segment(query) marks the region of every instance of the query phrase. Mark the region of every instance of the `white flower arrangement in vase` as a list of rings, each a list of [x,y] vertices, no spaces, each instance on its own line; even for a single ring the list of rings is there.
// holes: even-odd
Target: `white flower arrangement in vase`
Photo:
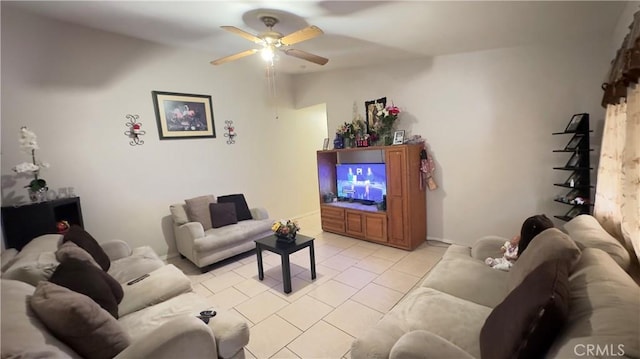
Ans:
[[[30,131],[25,127],[23,126],[20,131],[20,148],[25,152],[31,156],[31,162],[24,162],[20,163],[13,168],[13,171],[19,174],[29,174],[33,176],[33,180],[24,188],[28,188],[31,201],[42,201],[46,199],[46,193],[48,189],[46,181],[39,177],[40,171],[41,169],[50,167],[48,163],[36,160],[35,151],[39,149],[37,142],[37,137],[34,132]]]

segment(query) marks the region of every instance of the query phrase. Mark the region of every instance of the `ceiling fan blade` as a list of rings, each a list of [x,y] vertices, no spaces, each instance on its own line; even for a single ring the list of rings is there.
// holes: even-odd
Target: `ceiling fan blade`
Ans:
[[[209,62],[213,65],[218,65],[232,61],[254,54],[260,50],[257,49],[250,49],[252,50],[248,50],[228,56]]]
[[[264,41],[263,40],[252,34],[233,26],[221,26],[221,28],[238,35],[243,37],[246,39],[255,43],[261,43]]]
[[[313,54],[301,50],[293,49],[284,49],[283,52],[288,55],[291,56],[295,57],[321,65],[325,65],[329,60],[326,58]]]
[[[323,34],[324,32],[319,28],[315,26],[310,26],[290,34],[281,38],[280,40],[283,45],[290,45],[298,43],[303,41],[308,40]]]

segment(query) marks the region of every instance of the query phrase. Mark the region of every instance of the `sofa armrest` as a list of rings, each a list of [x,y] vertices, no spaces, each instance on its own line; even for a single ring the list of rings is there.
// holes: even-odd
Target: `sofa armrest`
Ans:
[[[504,253],[500,249],[508,239],[503,237],[495,236],[486,236],[479,239],[472,245],[471,252],[471,256],[476,259],[484,261],[488,257],[496,258],[497,257],[502,257]]]
[[[254,219],[259,220],[264,219],[269,219],[268,212],[265,208],[259,207],[255,207],[257,208],[251,208],[250,211],[253,218]]]
[[[202,238],[205,236],[203,227],[201,223],[197,222],[189,222],[182,225],[176,226],[176,233],[177,239],[188,239],[192,241],[198,238]]]
[[[447,358],[474,359],[471,355],[452,343],[437,335],[424,330],[416,330],[404,334],[396,343],[392,348],[389,357],[391,359],[438,358]]]
[[[130,256],[132,254],[132,250],[129,245],[125,242],[121,240],[111,240],[99,244],[112,262],[113,261],[126,257]]]
[[[118,354],[115,358],[120,359],[124,359],[129,358],[133,359],[146,358],[163,359],[186,358],[213,358],[217,357],[217,348],[214,336],[210,328],[201,320],[195,317],[188,316],[184,316],[168,322],[159,327],[145,336],[134,342],[128,347]]]

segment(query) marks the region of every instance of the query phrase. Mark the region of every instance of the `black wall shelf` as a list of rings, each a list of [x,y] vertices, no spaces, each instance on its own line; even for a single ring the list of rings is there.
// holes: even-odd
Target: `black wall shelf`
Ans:
[[[594,132],[589,129],[589,113],[581,113],[573,115],[565,131],[552,133],[552,135],[572,135],[564,148],[552,150],[555,153],[572,154],[563,166],[553,167],[553,170],[567,171],[571,172],[564,183],[554,183],[553,185],[564,189],[564,192],[556,196],[553,200],[558,203],[571,206],[565,214],[561,215],[554,215],[554,217],[567,222],[577,215],[585,213],[592,214],[592,188],[590,176],[590,172],[593,168],[590,165],[590,152],[594,150],[590,148],[589,133]]]

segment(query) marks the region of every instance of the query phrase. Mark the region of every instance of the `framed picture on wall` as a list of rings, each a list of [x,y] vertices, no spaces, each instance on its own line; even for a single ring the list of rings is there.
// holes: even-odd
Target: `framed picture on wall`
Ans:
[[[158,127],[159,136],[161,140],[170,139],[201,138],[216,138],[215,132],[211,96],[168,92],[153,91],[152,94],[154,106]]]

